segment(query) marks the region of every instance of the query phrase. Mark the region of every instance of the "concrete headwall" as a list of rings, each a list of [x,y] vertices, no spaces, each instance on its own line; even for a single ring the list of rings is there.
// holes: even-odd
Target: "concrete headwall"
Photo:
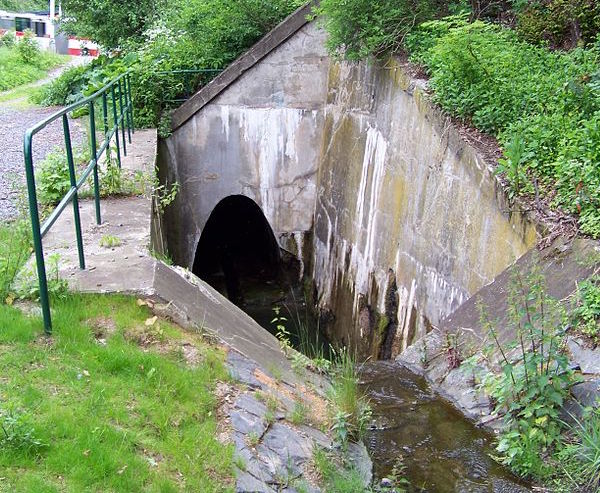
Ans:
[[[167,214],[167,238],[170,252],[178,264],[191,268],[196,247],[202,230],[215,206],[227,196],[240,194],[251,198],[260,206],[282,247],[295,253],[302,251],[307,234],[312,228],[316,194],[316,177],[324,118],[323,112],[327,88],[327,63],[323,33],[305,25],[287,42],[272,51],[259,63],[252,66],[174,131],[170,137],[160,143],[159,161],[170,182],[177,181],[181,187],[176,202]]]
[[[191,267],[200,233],[217,202],[230,195],[243,194],[259,204],[282,246],[312,265],[313,292],[325,327],[335,341],[358,348],[361,354],[391,358],[447,315],[527,251],[536,241],[535,229],[520,213],[511,213],[496,179],[481,155],[463,140],[451,122],[427,101],[424,82],[412,79],[399,62],[348,64],[329,59],[324,48],[325,35],[315,23],[306,23],[306,9],[292,16],[174,114],[173,135],[159,144],[159,160],[170,181],[178,180],[182,189],[166,217],[169,250],[178,264]]]
[[[352,343],[376,356],[393,356],[451,312],[528,250],[536,242],[535,228],[519,213],[511,213],[496,179],[481,156],[462,139],[450,121],[426,99],[423,81],[413,80],[399,62],[392,60],[380,65],[369,64],[330,63],[326,115],[320,158],[314,241],[314,276],[320,309],[331,311],[334,321],[330,329],[335,339]]]

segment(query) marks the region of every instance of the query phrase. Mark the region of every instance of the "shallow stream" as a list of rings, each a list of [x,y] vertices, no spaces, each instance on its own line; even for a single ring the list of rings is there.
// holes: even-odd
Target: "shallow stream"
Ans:
[[[369,398],[373,412],[373,423],[365,438],[365,443],[373,461],[376,482],[392,475],[392,470],[400,457],[404,466],[404,477],[410,482],[409,493],[518,493],[531,491],[489,456],[493,451],[493,435],[481,430],[431,390],[425,380],[398,364],[388,361],[364,363],[360,370],[361,388]],[[280,306],[280,315],[288,319],[284,322],[290,334],[291,344],[298,348],[307,343],[314,350],[316,345],[321,345],[324,355],[328,355],[328,342],[319,333],[317,325],[311,318],[300,289],[285,289],[276,281],[260,281],[250,282],[246,279],[241,285],[243,293],[242,309],[270,332],[275,333],[273,307]],[[214,278],[211,283],[217,287],[220,283]]]

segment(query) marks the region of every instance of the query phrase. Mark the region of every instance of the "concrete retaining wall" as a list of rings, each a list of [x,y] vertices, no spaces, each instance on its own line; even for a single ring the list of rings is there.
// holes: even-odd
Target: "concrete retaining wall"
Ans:
[[[535,228],[519,213],[511,213],[497,182],[481,155],[463,140],[451,122],[427,101],[422,81],[411,80],[403,66],[393,59],[384,65],[342,63],[328,59],[324,46],[325,34],[313,23],[305,23],[306,8],[289,19],[173,115],[173,135],[159,144],[159,161],[168,181],[178,180],[182,190],[165,219],[169,251],[179,265],[191,267],[200,233],[217,202],[230,195],[241,194],[253,199],[262,208],[281,245],[311,265],[315,298],[330,336],[338,342],[358,348],[363,355],[389,357],[396,355],[526,252],[536,240]]]

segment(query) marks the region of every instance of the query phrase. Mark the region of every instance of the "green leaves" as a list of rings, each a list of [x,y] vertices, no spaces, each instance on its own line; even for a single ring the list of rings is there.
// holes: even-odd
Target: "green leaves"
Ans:
[[[544,200],[546,207],[560,208],[569,213],[579,215],[581,230],[594,237],[600,237],[600,76],[598,68],[600,48],[575,49],[568,53],[558,53],[523,42],[513,31],[482,21],[469,23],[463,18],[452,18],[424,23],[406,39],[412,60],[425,65],[430,74],[430,85],[434,91],[433,99],[447,111],[471,123],[479,129],[496,136],[504,150],[504,157],[499,162],[497,172],[504,175],[509,183],[511,196],[533,195]]]

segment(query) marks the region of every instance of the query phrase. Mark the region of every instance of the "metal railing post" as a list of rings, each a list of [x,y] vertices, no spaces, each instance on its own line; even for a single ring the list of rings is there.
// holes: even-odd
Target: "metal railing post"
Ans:
[[[131,100],[129,99],[128,88],[128,76],[125,76],[123,80],[124,94],[126,106],[125,110],[126,110],[127,125],[128,137],[129,142],[131,145],[132,122],[130,113],[131,111]]]
[[[127,81],[127,90],[129,99],[129,103],[130,123],[132,132],[135,133],[135,128],[133,112],[133,108],[131,92],[131,85],[130,76],[128,73],[125,77]]]
[[[90,129],[91,135],[91,140],[90,145],[93,163],[93,172],[94,190],[96,214],[96,221],[99,226],[101,223],[100,196],[99,178],[98,175],[98,162],[96,138],[95,113],[94,102],[93,100],[89,102]]]
[[[40,226],[35,180],[32,156],[32,135],[29,130],[25,135],[24,142],[24,149],[26,180],[27,184],[31,223],[33,238],[33,244],[35,253],[39,287],[39,293],[45,333],[50,336],[52,329],[52,325],[47,281]]]
[[[125,114],[123,111],[123,101],[122,86],[120,78],[118,81],[118,89],[119,97],[118,95],[119,103],[119,120],[121,120],[122,139],[123,145],[123,152],[124,156],[127,156],[126,136],[125,132],[126,122]]]
[[[120,141],[119,136],[119,129],[117,113],[115,93],[115,87],[114,84],[111,88],[111,96],[113,108],[113,114],[114,122],[116,126],[115,137],[117,150],[118,166],[120,169],[121,167]]]
[[[72,201],[75,227],[80,269],[85,270],[85,263],[81,225],[78,198],[77,183],[75,171],[69,125],[68,118],[66,114],[62,116],[63,122],[63,127],[69,172],[70,181],[71,187],[75,189]]]

